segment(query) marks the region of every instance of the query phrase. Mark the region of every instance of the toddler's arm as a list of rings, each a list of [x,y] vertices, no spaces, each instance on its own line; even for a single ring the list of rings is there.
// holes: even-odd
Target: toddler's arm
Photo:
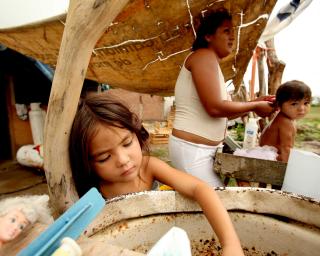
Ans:
[[[278,155],[277,160],[280,161],[284,162],[288,162],[289,155],[290,153],[290,149],[293,148],[294,144],[295,136],[295,128],[292,122],[290,121],[286,121],[288,122],[283,122],[283,123],[279,128],[279,138]]]

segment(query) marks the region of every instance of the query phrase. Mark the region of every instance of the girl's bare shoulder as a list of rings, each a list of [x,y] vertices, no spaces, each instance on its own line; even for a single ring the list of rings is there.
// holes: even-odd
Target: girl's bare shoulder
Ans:
[[[280,113],[279,114],[275,119],[273,123],[281,128],[287,128],[294,127],[294,124],[291,119]]]
[[[140,166],[140,173],[139,175],[141,179],[145,184],[149,185],[151,184],[152,186],[154,179],[155,181],[154,174],[154,169],[157,168],[157,162],[154,157],[150,156],[143,156],[141,168]]]
[[[143,162],[145,163],[145,170],[148,171],[146,172],[151,171],[156,168],[162,167],[167,164],[166,163],[158,158],[153,156],[144,156]]]
[[[153,170],[156,168],[158,168],[161,164],[159,159],[155,157],[151,156],[143,156],[143,159],[140,173],[143,174],[147,176],[152,175]]]

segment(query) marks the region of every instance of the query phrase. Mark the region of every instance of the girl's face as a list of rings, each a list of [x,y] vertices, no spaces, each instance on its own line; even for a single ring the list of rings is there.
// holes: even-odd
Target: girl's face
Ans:
[[[216,32],[212,35],[208,35],[207,34],[206,39],[208,42],[208,46],[209,48],[214,50],[218,56],[219,58],[223,58],[227,56],[232,52],[234,39],[234,31],[232,26],[232,22],[228,20],[225,20],[220,27],[217,28]]]
[[[97,131],[89,146],[89,150],[91,159],[91,166],[98,176],[104,181],[109,183],[128,182],[133,180],[138,176],[142,161],[142,151],[138,140],[136,134],[126,129],[98,124]]]
[[[301,99],[303,100],[291,100],[284,102],[280,108],[281,112],[285,114],[288,117],[293,120],[302,118],[309,112],[310,108],[310,101],[306,99]]]
[[[11,211],[4,216],[0,217],[0,241],[3,242],[7,242],[12,240],[18,236],[29,223],[25,216],[20,210],[16,209]]]

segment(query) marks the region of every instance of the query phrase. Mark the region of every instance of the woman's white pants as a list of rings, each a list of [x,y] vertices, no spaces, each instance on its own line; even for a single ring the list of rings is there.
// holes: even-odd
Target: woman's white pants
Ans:
[[[224,186],[219,176],[214,172],[213,167],[214,159],[217,149],[222,148],[224,145],[212,146],[192,143],[176,137],[170,134],[169,143],[169,155],[171,162],[174,167],[178,169],[186,172],[206,182],[212,186],[217,187]]]

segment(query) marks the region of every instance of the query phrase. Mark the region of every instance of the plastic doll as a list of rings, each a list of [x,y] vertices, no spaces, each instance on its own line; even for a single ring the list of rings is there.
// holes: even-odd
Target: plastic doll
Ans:
[[[5,199],[0,202],[0,248],[6,243],[12,241],[17,237],[29,226],[37,221],[47,224],[51,223],[53,221],[48,204],[49,199],[48,195],[35,195],[33,196],[26,196],[10,198]]]

